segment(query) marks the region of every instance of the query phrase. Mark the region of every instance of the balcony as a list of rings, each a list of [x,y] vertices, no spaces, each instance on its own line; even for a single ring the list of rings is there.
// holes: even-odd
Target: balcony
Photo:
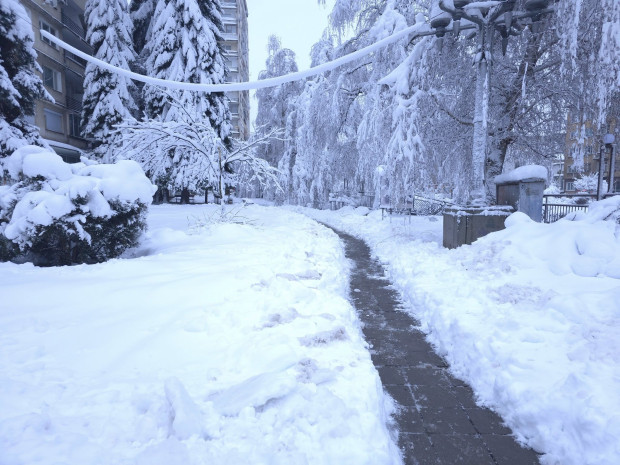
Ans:
[[[66,108],[77,113],[81,113],[82,109],[82,100],[80,96],[80,98],[76,98],[76,96],[71,96],[67,95],[66,100]]]
[[[81,25],[78,24],[71,19],[70,19],[68,15],[63,11],[61,14],[61,19],[64,26],[72,32],[78,36],[83,39],[85,38],[85,32]]]

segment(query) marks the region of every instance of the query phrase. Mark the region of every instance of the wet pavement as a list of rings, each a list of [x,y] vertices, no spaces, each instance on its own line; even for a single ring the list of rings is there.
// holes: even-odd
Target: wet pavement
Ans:
[[[446,362],[434,352],[419,329],[419,322],[404,312],[399,294],[392,288],[381,265],[370,257],[370,250],[363,241],[336,230],[346,247],[346,256],[355,263],[351,273],[351,298],[364,325],[363,332],[371,348],[371,356],[381,378],[384,389],[399,405],[396,421],[399,431],[399,445],[406,465],[458,465],[539,465],[538,455],[531,449],[522,448],[511,436],[511,430],[504,425],[500,417],[490,410],[476,405],[471,387],[450,375]]]

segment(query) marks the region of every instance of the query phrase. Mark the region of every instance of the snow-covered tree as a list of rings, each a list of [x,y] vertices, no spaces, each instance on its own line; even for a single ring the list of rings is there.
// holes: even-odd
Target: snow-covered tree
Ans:
[[[22,146],[30,144],[46,145],[40,137],[38,128],[27,122],[26,117],[34,114],[35,100],[42,98],[52,101],[52,97],[47,93],[40,78],[35,71],[42,72],[36,61],[36,52],[33,47],[34,43],[34,38],[32,26],[29,15],[21,4],[16,0],[0,0],[0,158],[8,156]]]
[[[598,188],[599,180],[599,173],[597,172],[595,173],[585,174],[581,174],[581,176],[574,181],[574,186],[577,191],[581,191],[591,193],[596,193]],[[608,189],[608,184],[606,180],[602,180],[602,192],[606,193]]]
[[[129,7],[130,16],[133,27],[132,33],[133,45],[135,53],[139,55],[141,54],[146,42],[147,33],[151,23],[156,4],[156,0],[131,0]]]
[[[299,80],[274,87],[260,89],[255,93],[258,105],[258,111],[255,125],[261,130],[270,131],[275,128],[284,129],[289,105],[301,92],[303,85]],[[277,36],[271,35],[268,40],[268,57],[265,64],[267,68],[259,73],[259,79],[268,79],[299,71],[293,50],[282,48],[280,40]],[[283,141],[278,141],[265,148],[261,156],[276,166],[283,154]]]
[[[218,42],[221,38],[221,8],[218,0],[158,0],[148,33],[144,51],[146,58],[145,64],[148,75],[159,78],[194,83],[223,83],[227,71],[222,53]],[[173,91],[174,99],[182,103],[182,107],[193,114],[204,115],[209,121],[216,133],[222,140],[227,141],[230,130],[230,114],[224,95],[220,93],[204,93],[185,91]],[[144,89],[145,102],[147,115],[151,118],[160,118],[164,121],[175,121],[179,116],[176,106],[170,106],[165,92],[158,87],[146,85]]]
[[[273,87],[256,90],[256,97],[258,104],[258,110],[256,122],[256,131],[260,134],[264,134],[279,130],[283,133],[286,127],[289,114],[293,111],[293,103],[302,90],[303,84],[299,80]],[[293,50],[282,48],[279,38],[272,35],[268,41],[268,56],[265,69],[259,73],[259,79],[267,79],[299,71]],[[266,160],[273,166],[278,166],[285,152],[285,141],[281,139],[275,139],[270,143],[257,148],[260,157]],[[266,192],[267,197],[273,197],[277,192]]]
[[[117,158],[128,158],[137,161],[152,179],[156,180],[157,184],[173,191],[203,191],[208,188],[212,188],[217,196],[221,198],[225,185],[234,183],[240,180],[238,173],[243,172],[243,181],[248,182],[256,181],[264,185],[277,182],[277,170],[256,155],[256,148],[274,137],[275,133],[269,133],[245,143],[232,141],[232,145],[224,143],[206,118],[194,109],[185,107],[182,102],[168,94],[167,104],[177,117],[173,120],[154,119],[140,122],[136,121],[123,123],[118,126],[119,132],[123,134],[124,146]]]
[[[129,79],[90,63],[86,66],[82,115],[83,133],[85,137],[92,140],[97,156],[104,157],[114,145],[114,125],[129,119],[133,119],[132,112],[136,108],[129,90],[132,85]],[[86,39],[93,48],[95,57],[112,65],[127,69],[135,57],[131,39],[132,26],[130,21],[126,0],[88,0],[85,9],[85,18],[87,26]]]
[[[574,99],[578,102],[577,109],[587,114],[589,120],[595,122],[599,127],[606,124],[612,109],[617,109],[620,96],[620,16],[620,2],[613,0],[585,0],[571,1],[565,0],[559,3],[556,25],[558,30],[565,74],[574,87]]]

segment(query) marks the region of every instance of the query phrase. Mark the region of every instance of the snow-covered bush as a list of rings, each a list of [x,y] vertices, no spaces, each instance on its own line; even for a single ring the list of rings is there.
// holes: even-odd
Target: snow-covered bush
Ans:
[[[2,162],[2,168],[15,183],[10,186],[0,187],[0,260],[21,262],[30,261],[37,265],[46,266],[68,265],[79,263],[97,263],[118,256],[129,247],[135,246],[146,225],[146,212],[155,189],[136,162],[130,161],[121,161],[114,165],[81,163],[68,165],[58,155],[44,148],[33,146],[24,146]]]

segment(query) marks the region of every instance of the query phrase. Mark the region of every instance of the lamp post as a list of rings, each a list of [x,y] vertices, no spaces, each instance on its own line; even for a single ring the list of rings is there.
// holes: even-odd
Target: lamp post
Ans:
[[[493,60],[492,52],[494,35],[497,31],[502,38],[502,53],[506,53],[508,40],[511,35],[520,35],[526,24],[526,18],[530,18],[533,32],[539,32],[539,23],[544,15],[553,11],[549,6],[550,0],[524,0],[525,11],[515,11],[516,0],[504,0],[499,3],[481,2],[473,2],[469,0],[453,0],[451,6],[444,0],[436,0],[431,11],[431,25],[440,41],[447,32],[451,32],[457,36],[463,28],[460,20],[465,19],[474,25],[478,41],[474,62],[476,69],[476,79],[472,157],[473,191],[470,199],[477,203],[486,203],[487,195],[484,174],[487,146],[487,127],[490,83],[490,70]],[[446,29],[452,21],[452,30]]]
[[[613,193],[614,189],[614,185],[615,179],[614,180],[615,171],[615,167],[614,146],[615,138],[613,134],[606,134],[603,139],[603,143],[609,152],[610,161],[609,166],[609,176],[608,193]]]

